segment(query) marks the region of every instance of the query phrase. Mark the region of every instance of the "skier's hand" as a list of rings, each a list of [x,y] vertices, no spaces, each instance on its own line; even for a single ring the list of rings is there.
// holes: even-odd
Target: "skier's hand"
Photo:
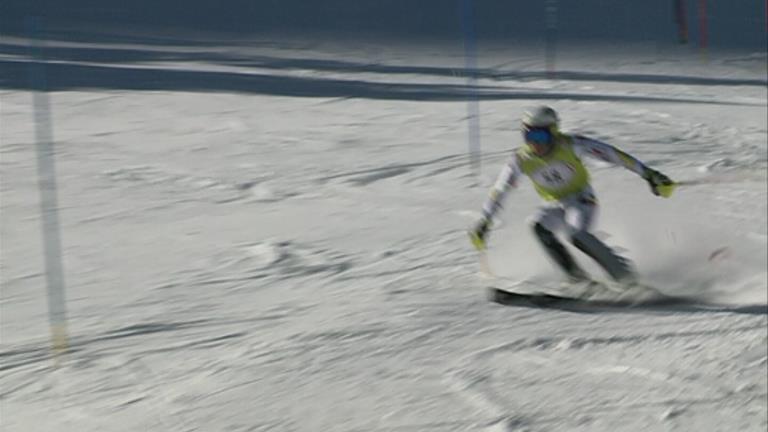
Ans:
[[[476,249],[481,250],[485,249],[486,245],[486,238],[490,229],[491,223],[490,219],[484,217],[478,221],[474,228],[469,232],[470,239],[472,243]]]
[[[662,173],[653,169],[647,168],[643,176],[644,179],[648,182],[653,194],[659,196],[667,197],[671,194],[674,183],[671,179]]]

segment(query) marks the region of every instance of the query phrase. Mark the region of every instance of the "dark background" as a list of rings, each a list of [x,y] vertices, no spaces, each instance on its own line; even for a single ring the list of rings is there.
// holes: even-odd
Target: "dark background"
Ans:
[[[460,53],[463,46],[464,0],[193,0],[56,0],[0,0],[0,36],[27,36],[28,16],[42,16],[40,29],[32,37],[85,43],[72,46],[48,44],[36,51],[20,40],[0,39],[0,75],[0,89],[38,89],[56,91],[87,89],[120,90],[160,90],[244,93],[312,97],[348,97],[420,100],[465,100],[468,89],[462,85],[389,83],[385,84],[357,79],[331,79],[319,76],[287,76],[284,71],[298,69],[334,73],[359,72],[453,76],[463,64],[463,57],[453,56],[454,65],[430,66],[416,56],[404,65],[384,65],[358,54],[330,56],[312,52],[316,38],[352,43],[359,41],[374,47],[422,45],[435,50],[452,49]],[[632,53],[631,43],[644,45],[639,51],[685,55],[686,49],[663,49],[679,45],[673,0],[559,0],[557,38],[561,47],[570,42],[585,44],[598,43]],[[548,33],[545,22],[547,0],[474,0],[475,27],[480,47],[493,47],[493,42],[515,49],[531,46],[541,49]],[[708,0],[709,38],[711,48],[750,53],[766,51],[765,0]],[[615,73],[608,70],[569,71],[558,67],[558,76],[565,79],[724,85],[764,85],[765,79],[740,80],[730,77],[704,77]],[[232,71],[211,71],[137,67],[134,63],[163,61],[258,68],[259,74],[245,74]],[[479,68],[476,75],[504,79],[542,79],[550,76],[546,70],[496,70]],[[685,0],[691,37],[688,52],[697,54],[698,36],[697,0]],[[47,60],[45,80],[41,78],[42,69],[31,68],[38,62],[28,60],[31,51]],[[483,99],[522,97],[485,89],[477,94]],[[290,57],[259,49],[273,46],[289,47]],[[247,48],[230,50],[221,46]],[[576,47],[569,54],[580,53]]]
[[[277,34],[298,36],[320,34],[327,36],[358,37],[368,39],[453,39],[461,36],[461,0],[114,0],[1,0],[0,5],[0,34],[18,36],[25,35],[24,17],[30,14],[44,15],[46,29],[55,37],[88,38],[109,42],[109,35],[121,32],[139,31],[149,35],[155,33],[185,35],[200,33],[232,36]],[[558,38],[562,41],[625,41],[677,44],[677,32],[673,16],[674,0],[558,0]],[[738,48],[764,51],[766,47],[765,0],[708,0],[709,40],[712,48]],[[542,40],[545,33],[545,0],[475,0],[477,33],[480,40]],[[698,44],[697,0],[685,0],[692,45]]]

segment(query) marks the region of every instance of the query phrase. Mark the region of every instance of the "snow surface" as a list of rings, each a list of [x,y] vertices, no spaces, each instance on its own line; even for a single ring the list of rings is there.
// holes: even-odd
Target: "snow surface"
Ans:
[[[72,53],[101,47],[70,42],[50,67],[57,166],[72,351],[56,367],[50,358],[40,232],[31,97],[25,86],[25,57],[4,51],[0,119],[2,265],[0,367],[0,420],[3,431],[553,431],[764,431],[768,422],[768,332],[766,315],[767,163],[766,53],[712,52],[707,61],[683,49],[585,47],[560,50],[557,78],[546,76],[541,51],[484,45],[481,58],[482,175],[471,175],[467,155],[466,80],[460,46],[401,47],[345,43],[251,43],[215,47],[110,45],[107,49],[152,52],[136,64],[76,59]],[[687,294],[726,306],[713,310],[697,307],[588,313],[510,308],[486,302],[476,256],[464,233],[477,217],[484,195],[513,147],[520,144],[517,121],[523,107],[549,103],[561,112],[564,128],[611,142],[677,179],[705,179],[713,184],[683,187],[668,201],[651,195],[643,181],[625,170],[593,165],[594,184],[602,204],[599,231],[636,261],[645,280],[670,294]],[[524,222],[540,202],[526,183],[512,195],[491,239],[491,265],[505,277],[557,277],[532,239]]]

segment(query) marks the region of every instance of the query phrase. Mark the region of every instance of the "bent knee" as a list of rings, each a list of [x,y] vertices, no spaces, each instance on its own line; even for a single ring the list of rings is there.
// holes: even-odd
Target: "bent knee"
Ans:
[[[533,217],[528,219],[527,223],[535,233],[546,231],[553,235],[558,232],[562,230],[562,224],[552,220],[546,217]]]
[[[567,235],[571,243],[575,244],[581,241],[582,242],[587,238],[594,237],[588,230],[571,226],[568,226],[567,231]]]
[[[544,225],[536,221],[531,227],[533,231],[536,236],[542,243],[548,245],[557,242],[557,240],[553,232]]]

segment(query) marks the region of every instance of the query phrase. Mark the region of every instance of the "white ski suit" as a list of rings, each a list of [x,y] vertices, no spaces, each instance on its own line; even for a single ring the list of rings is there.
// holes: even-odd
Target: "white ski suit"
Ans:
[[[544,156],[535,155],[527,146],[517,149],[503,169],[483,206],[484,217],[489,221],[500,210],[509,190],[516,185],[521,175],[528,175],[540,196],[550,203],[541,207],[536,215],[529,221],[548,254],[571,276],[578,279],[584,277],[584,272],[578,267],[562,245],[553,236],[557,233],[567,234],[574,245],[597,261],[616,280],[631,278],[633,273],[627,260],[614,254],[608,247],[590,233],[597,215],[598,203],[589,181],[589,173],[580,158],[588,156],[623,167],[643,177],[648,169],[642,162],[610,145],[597,140],[577,135],[558,134],[552,151]]]

